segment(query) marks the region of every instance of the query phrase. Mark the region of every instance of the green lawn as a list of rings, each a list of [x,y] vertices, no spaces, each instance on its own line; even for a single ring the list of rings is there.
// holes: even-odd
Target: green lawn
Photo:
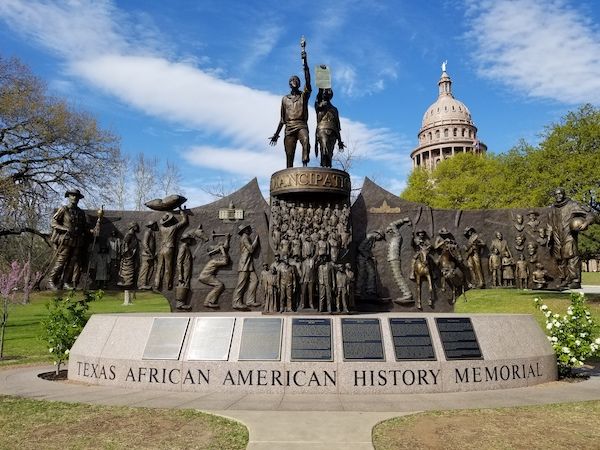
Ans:
[[[582,284],[587,285],[600,285],[600,272],[583,272],[582,275]]]
[[[5,335],[4,353],[5,359],[0,362],[0,366],[10,364],[20,364],[38,362],[51,361],[45,343],[39,338],[40,332],[40,322],[47,314],[46,303],[57,294],[50,292],[43,292],[32,295],[31,302],[25,305],[17,304],[11,305]],[[106,292],[102,300],[90,302],[90,313],[165,312],[171,311],[167,301],[162,295],[150,292],[136,292],[137,297],[132,305],[123,306],[123,292]]]
[[[375,426],[373,433],[373,443],[376,450],[413,450],[420,449],[461,450],[498,449],[600,449],[600,401],[581,402],[507,408],[440,411],[427,412],[390,419]]]
[[[570,294],[566,292],[532,291],[513,289],[485,289],[468,291],[465,296],[460,297],[455,304],[455,312],[460,313],[502,313],[533,314],[540,326],[545,327],[545,319],[542,313],[535,308],[533,301],[535,297],[540,297],[554,313],[565,314],[570,302]],[[587,306],[597,323],[597,330],[600,334],[600,296],[589,295],[587,299]]]
[[[33,400],[4,396],[0,396],[0,449],[7,449],[98,449],[143,449],[245,449],[248,442],[248,429],[241,423],[225,418],[191,410],[175,410],[102,406]]]
[[[0,365],[18,364],[50,361],[45,344],[39,339],[40,329],[40,321],[47,315],[46,303],[56,294],[49,292],[44,292],[33,295],[30,303],[26,305],[15,304],[10,307],[9,318],[5,337],[4,360],[0,361]],[[535,291],[523,291],[515,289],[486,289],[469,291],[466,295],[457,300],[455,311],[459,313],[521,313],[534,315],[540,325],[544,327],[544,319],[541,313],[534,308],[533,297],[541,297],[554,312],[564,314],[569,303],[569,293]],[[133,305],[123,306],[123,292],[106,292],[101,301],[90,302],[90,313],[164,312],[170,311],[167,300],[159,294],[148,292],[138,292]],[[588,306],[597,322],[600,322],[600,298],[588,297]],[[586,275],[599,275],[598,272]],[[585,276],[584,283],[589,283]],[[600,335],[600,325],[597,329]]]
[[[244,448],[248,439],[247,430],[238,424],[221,422],[216,418],[191,411],[161,411],[132,408],[119,408],[49,402],[0,397],[0,437],[0,448],[8,448],[17,441],[21,448],[63,448],[67,440],[72,448],[88,448],[93,446],[103,448],[173,447],[175,441],[180,448]],[[540,421],[539,429],[548,431],[546,419],[553,406],[467,412],[434,412],[405,419],[394,419],[379,426],[374,433],[375,448],[513,448],[510,444],[522,440],[518,424]],[[11,305],[5,341],[5,355],[13,358],[0,361],[0,365],[50,362],[45,344],[39,338],[40,322],[47,312],[45,304],[55,295],[49,292],[33,295],[30,305]],[[532,314],[543,327],[544,321],[542,314],[534,308],[533,299],[540,296],[553,312],[565,313],[569,303],[569,293],[534,291],[523,291],[515,289],[486,289],[470,291],[458,299],[454,309],[458,313],[517,313]],[[101,300],[90,303],[90,313],[164,312],[170,311],[167,301],[161,295],[148,292],[138,293],[133,305],[124,306],[122,292],[107,292]],[[484,424],[476,421],[482,414],[490,417],[493,413],[499,430],[516,430],[506,434],[508,440],[472,440]],[[577,411],[592,421],[597,421],[598,403],[580,403],[569,406],[555,406],[561,414],[568,418]],[[598,435],[584,432],[590,427],[584,425],[575,442],[583,448],[591,442],[597,442]],[[600,322],[600,296],[589,296],[587,305],[597,322]],[[587,274],[583,284],[590,284],[597,274]],[[460,436],[455,433],[457,427],[466,431]],[[568,434],[558,433],[555,439],[562,439]],[[452,439],[443,434],[446,427],[449,432]],[[102,426],[90,427],[96,421]],[[448,425],[439,421],[448,420]]]

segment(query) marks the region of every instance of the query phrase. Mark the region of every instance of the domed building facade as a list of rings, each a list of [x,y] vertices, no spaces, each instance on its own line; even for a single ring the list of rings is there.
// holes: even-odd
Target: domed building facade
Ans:
[[[481,155],[487,151],[486,145],[477,138],[477,128],[474,124],[469,109],[461,102],[453,97],[452,90],[452,82],[446,71],[445,62],[442,66],[442,74],[438,83],[439,89],[438,99],[427,109],[423,117],[421,128],[418,135],[419,143],[418,147],[412,151],[413,168],[422,167],[431,170],[435,168],[439,162],[460,153],[469,152]]]

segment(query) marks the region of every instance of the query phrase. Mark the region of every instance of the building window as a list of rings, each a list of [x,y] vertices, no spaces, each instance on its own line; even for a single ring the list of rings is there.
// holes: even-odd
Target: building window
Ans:
[[[435,139],[438,140],[440,139],[440,132],[441,131],[437,130],[435,132]]]
[[[463,127],[462,132],[462,137],[465,137],[465,130]]]
[[[444,137],[447,138],[448,138],[448,129],[444,129]]]
[[[432,140],[432,133],[430,132],[429,131],[428,136],[429,142],[433,141]]]
[[[469,138],[472,138],[472,130],[469,130],[469,134],[468,132],[469,135]]]
[[[453,131],[453,136],[456,137],[457,137],[457,128],[454,128]]]

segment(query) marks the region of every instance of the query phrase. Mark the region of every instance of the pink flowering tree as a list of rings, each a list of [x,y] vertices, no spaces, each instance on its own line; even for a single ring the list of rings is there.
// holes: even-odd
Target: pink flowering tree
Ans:
[[[29,261],[21,265],[18,261],[13,261],[8,271],[4,273],[0,272],[0,291],[2,310],[0,325],[0,359],[4,358],[4,342],[5,330],[8,319],[9,307],[16,302],[16,296],[19,291],[23,293],[24,298],[28,298],[32,288],[40,278],[41,274],[37,272],[32,276]]]

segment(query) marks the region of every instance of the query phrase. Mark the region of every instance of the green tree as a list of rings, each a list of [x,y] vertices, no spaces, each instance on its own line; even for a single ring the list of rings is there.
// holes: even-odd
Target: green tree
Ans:
[[[88,291],[82,293],[82,298],[76,298],[76,291],[70,291],[65,298],[56,297],[51,302],[47,304],[48,310],[48,316],[41,321],[42,333],[41,337],[47,342],[48,349],[54,360],[56,367],[56,373],[58,376],[62,364],[68,360],[68,356],[73,345],[88,321],[89,301],[102,299],[103,291],[92,292]]]
[[[507,202],[503,190],[505,181],[502,175],[502,166],[499,160],[492,155],[482,156],[464,152],[442,162],[432,171],[421,169],[414,170],[409,178],[407,187],[401,196],[406,200],[423,203],[436,208],[467,209],[496,208],[503,207],[503,202]]]
[[[600,192],[598,167],[600,167],[600,110],[588,104],[564,116],[560,121],[545,128],[538,146],[534,146],[522,141],[505,153],[497,155],[488,154],[483,157],[470,154],[461,154],[441,162],[433,171],[415,170],[409,178],[407,187],[401,195],[405,199],[425,203],[433,207],[474,209],[479,208],[538,207],[549,205],[553,202],[552,193],[556,187],[563,186],[569,195],[577,201],[586,201],[590,194]]]
[[[522,206],[534,206],[539,207],[551,204],[553,200],[552,195],[555,188],[559,186],[564,187],[569,196],[578,201],[587,203],[586,198],[591,192],[598,191],[600,178],[598,170],[600,166],[600,111],[587,103],[575,111],[567,113],[559,122],[547,126],[542,135],[542,140],[537,147],[521,142],[506,154],[500,156],[511,178],[509,185],[522,199]]]
[[[522,140],[514,147],[505,153],[497,155],[488,154],[483,156],[469,154],[459,154],[452,158],[443,161],[432,171],[421,169],[414,170],[401,197],[407,200],[423,203],[436,208],[470,209],[491,208],[514,208],[543,207],[553,203],[553,192],[559,186],[565,188],[569,196],[580,202],[593,205],[599,210],[600,184],[600,110],[587,103],[544,129],[539,146],[533,146]],[[584,259],[600,254],[600,225],[594,225],[582,233],[580,246]]]
[[[431,172],[424,168],[415,168],[410,174],[407,182],[407,186],[401,195],[402,198],[408,201],[426,204],[432,206],[432,204],[434,193],[434,184]]]
[[[24,232],[34,233],[47,240],[45,232],[52,209],[62,200],[62,196],[67,188],[78,188],[86,193],[87,199],[97,199],[103,196],[104,186],[109,184],[119,160],[119,139],[112,133],[100,128],[93,117],[68,105],[66,101],[50,96],[44,84],[26,66],[16,59],[5,59],[0,56],[0,237],[18,235]],[[5,239],[0,243],[6,247],[11,243]],[[4,247],[0,253],[5,254]]]

